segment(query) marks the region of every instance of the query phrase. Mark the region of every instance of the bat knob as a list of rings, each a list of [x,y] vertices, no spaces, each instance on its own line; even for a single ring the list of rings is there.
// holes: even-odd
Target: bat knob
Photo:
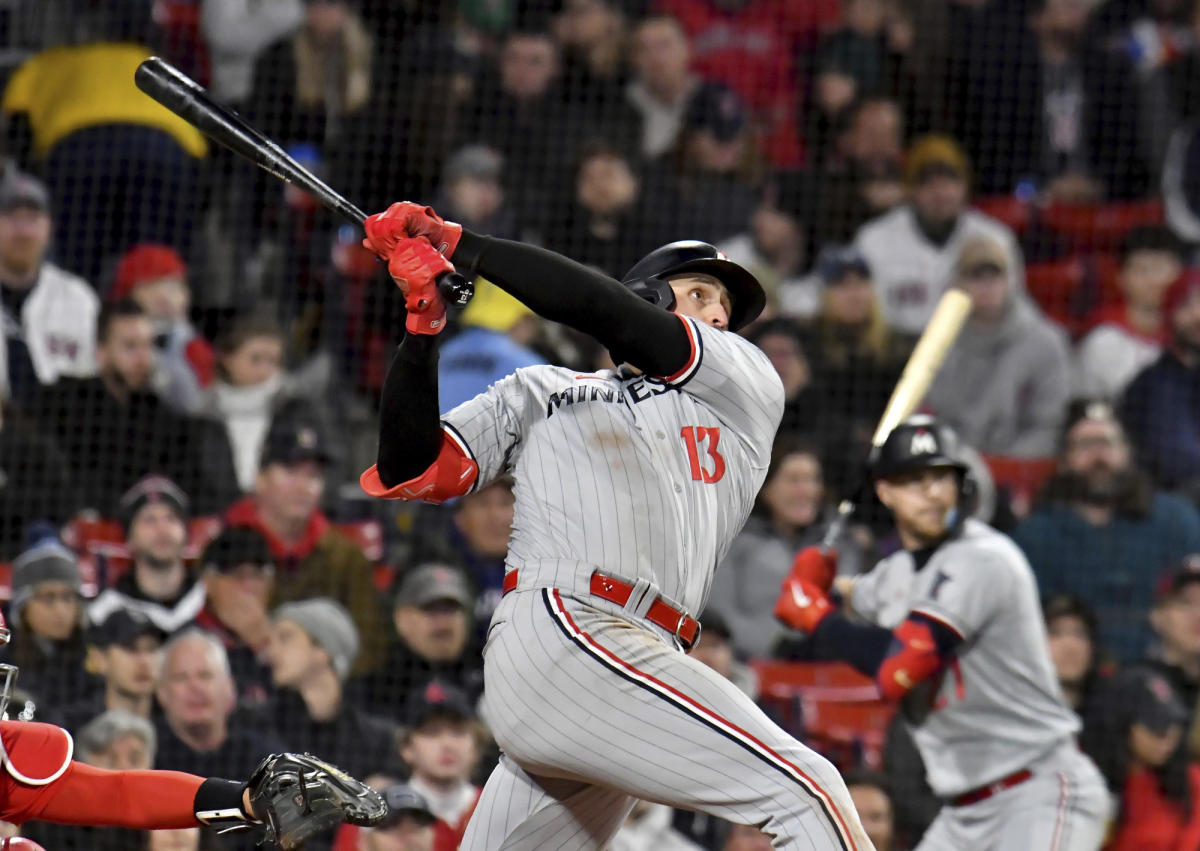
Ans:
[[[437,284],[443,299],[448,305],[463,307],[470,301],[474,294],[474,288],[473,283],[460,274],[453,272],[448,272],[439,277]]]

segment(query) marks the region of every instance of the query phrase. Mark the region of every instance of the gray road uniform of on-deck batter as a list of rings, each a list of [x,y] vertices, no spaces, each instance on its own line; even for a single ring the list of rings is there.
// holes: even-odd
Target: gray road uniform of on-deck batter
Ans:
[[[736,686],[682,652],[674,636],[643,618],[656,597],[695,615],[705,603],[713,572],[746,519],[764,477],[783,404],[783,386],[764,354],[736,335],[685,318],[692,354],[683,369],[669,379],[652,379],[624,369],[583,375],[549,365],[523,368],[444,416],[444,428],[479,465],[477,486],[508,470],[515,476],[515,515],[507,568],[516,572],[516,590],[504,597],[494,615],[485,649],[484,715],[505,755],[489,780],[464,838],[463,849],[601,849],[629,812],[633,796],[701,811],[736,822],[763,825],[779,849],[870,849],[844,785],[833,766],[777,728]],[[596,570],[634,584],[635,591],[624,608],[591,595],[588,584]]]
[[[894,630],[912,611],[941,623],[963,640],[941,677],[917,686],[903,701],[902,709],[926,766],[928,782],[936,794],[948,801],[1028,769],[1031,778],[970,805],[945,805],[919,846],[920,851],[957,849],[1031,851],[1100,848],[1109,810],[1109,797],[1100,774],[1074,744],[1080,721],[1065,702],[1049,655],[1034,575],[1023,554],[1009,538],[978,521],[968,519],[960,533],[938,547],[918,571],[912,553],[902,550],[882,560],[871,572],[855,579],[849,601],[855,613],[880,626]]]

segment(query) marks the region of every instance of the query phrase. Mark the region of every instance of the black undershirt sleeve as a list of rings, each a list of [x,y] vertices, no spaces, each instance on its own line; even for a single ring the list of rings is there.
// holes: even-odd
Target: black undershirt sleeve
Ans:
[[[825,661],[845,661],[864,675],[874,678],[890,652],[894,636],[892,632],[880,626],[852,621],[840,609],[824,618],[809,638],[815,658]]]
[[[542,317],[588,334],[648,375],[663,376],[678,372],[691,356],[689,339],[681,322],[671,314],[639,298],[615,280],[553,252],[514,241],[482,236],[464,230],[452,260],[468,279],[481,275],[517,298]],[[436,337],[407,334],[392,358],[382,392],[376,469],[383,484],[389,488],[419,476],[437,459],[442,439],[438,401]]]
[[[634,294],[612,278],[565,257],[540,248],[513,241],[477,235],[465,230],[452,258],[457,268],[468,278],[481,275],[518,299],[543,318],[566,325],[591,336],[648,375],[663,376],[674,374],[687,363],[691,353],[687,334],[678,319]]]

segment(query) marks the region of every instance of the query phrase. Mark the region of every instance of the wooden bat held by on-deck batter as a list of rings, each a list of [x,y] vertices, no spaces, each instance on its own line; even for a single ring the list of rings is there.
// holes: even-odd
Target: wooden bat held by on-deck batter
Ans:
[[[872,438],[871,456],[872,460],[893,429],[917,409],[946,358],[971,309],[971,299],[961,290],[951,289],[943,295],[917,343],[889,400]],[[869,479],[869,473],[852,494],[839,503],[837,516],[828,529],[823,542],[825,548],[833,546],[845,525]]]
[[[151,57],[141,63],[135,73],[135,83],[140,90],[205,134],[209,138],[281,179],[311,194],[324,206],[361,227],[366,217],[365,213],[290,156],[276,143],[251,126],[234,110],[212,99],[204,88],[160,57]],[[445,273],[438,280],[439,290],[447,304],[464,306],[473,295],[473,285],[458,273]]]

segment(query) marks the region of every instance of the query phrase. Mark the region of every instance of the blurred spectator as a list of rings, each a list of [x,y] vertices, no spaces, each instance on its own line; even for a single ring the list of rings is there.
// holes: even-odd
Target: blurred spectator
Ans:
[[[1150,614],[1150,624],[1155,634],[1157,641],[1144,665],[1163,675],[1171,684],[1185,706],[1192,712],[1200,711],[1200,555],[1189,555],[1160,578],[1156,600]]]
[[[1190,716],[1164,676],[1142,668],[1133,668],[1115,675],[1101,705],[1101,714],[1091,729],[1085,728],[1081,746],[1093,759],[1119,803],[1110,841],[1105,847],[1111,851],[1133,851],[1195,848],[1200,832],[1200,765],[1190,760],[1183,740]]]
[[[188,629],[174,636],[165,647],[163,671],[157,690],[157,698],[163,710],[162,722],[158,728],[159,747],[155,768],[195,773],[198,768],[229,772],[237,769],[247,777],[264,755],[285,750],[272,732],[246,723],[233,715],[235,704],[235,688],[224,649],[218,639],[198,630]]]
[[[806,54],[815,46],[817,33],[839,20],[839,3],[821,1],[797,3],[792,0],[741,0],[732,3],[725,0],[657,0],[655,9],[677,16],[691,40],[694,71],[707,78],[718,80],[733,89],[749,103],[764,138],[763,151],[776,166],[793,167],[800,165],[805,152],[795,118],[799,94],[794,58]]]
[[[147,770],[152,768],[156,750],[156,735],[153,725],[145,719],[121,709],[113,709],[98,716],[84,727],[75,731],[75,759],[92,766],[109,770]],[[150,833],[122,828],[104,828],[50,824],[36,821],[22,827],[22,834],[56,851],[123,851],[146,847]]]
[[[438,564],[424,564],[409,570],[400,581],[396,595],[393,614],[396,637],[382,667],[353,684],[365,711],[383,718],[394,718],[398,707],[404,706],[409,695],[436,681],[464,691],[472,701],[482,692],[482,661],[479,649],[472,644],[473,623],[470,612],[475,600],[463,574],[454,568]]]
[[[919,847],[919,841],[937,816],[943,805],[943,800],[934,794],[928,783],[925,764],[902,712],[894,715],[888,726],[884,742],[883,759],[884,772],[890,782],[894,832],[900,847]]]
[[[539,319],[526,306],[499,288],[482,279],[476,282],[476,293],[460,315],[462,330],[441,346],[438,367],[439,410],[448,411],[484,392],[491,384],[523,367],[545,363],[545,359],[529,347],[539,330]]]
[[[411,563],[440,562],[459,569],[474,585],[476,593],[474,605],[468,609],[481,631],[486,631],[493,612],[501,599],[505,566],[514,515],[514,482],[510,476],[500,476],[475,492],[465,495],[455,502],[449,523],[431,527],[430,534],[423,536],[414,544]]]
[[[631,38],[631,62],[634,76],[626,88],[626,99],[641,116],[641,153],[647,160],[660,157],[675,147],[682,127],[684,113],[701,80],[689,71],[690,49],[687,36],[677,17],[667,14],[652,14],[637,23]]]
[[[154,353],[152,325],[139,305],[125,298],[102,306],[97,329],[97,360],[100,375],[90,378],[60,378],[56,384],[42,388],[28,406],[43,433],[53,437],[76,474],[81,505],[103,511],[118,503],[122,493],[149,473],[167,475],[192,497],[194,509],[203,514],[227,502],[234,479],[227,440],[204,421],[186,418],[171,411],[153,391]]]
[[[672,827],[672,809],[668,806],[638,799],[621,826],[611,840],[608,847],[614,851],[695,851],[702,851],[702,847],[690,840]]]
[[[812,370],[821,377],[823,393],[817,409],[829,424],[825,437],[834,437],[825,456],[826,476],[833,491],[849,485],[864,462],[862,447],[868,444],[885,406],[914,346],[914,338],[891,329],[884,319],[872,280],[872,270],[862,253],[853,247],[830,246],[822,252],[816,267],[824,285],[821,307],[812,338]]]
[[[899,4],[876,0],[849,0],[843,7],[842,26],[822,38],[814,53],[812,90],[808,104],[807,141],[810,146],[810,162],[821,163],[826,161],[833,131],[859,101],[868,97],[897,95],[903,88],[903,55],[895,49],[889,36]]]
[[[518,238],[519,225],[512,207],[507,201],[504,190],[504,158],[499,152],[484,145],[470,144],[455,151],[447,159],[442,172],[440,184],[432,205],[444,217],[476,232],[503,238]]]
[[[873,844],[876,851],[891,851],[895,848],[893,841],[895,830],[891,785],[885,776],[871,771],[859,770],[844,774],[844,779],[860,820],[867,835]]]
[[[221,102],[239,104],[245,101],[252,91],[255,61],[269,47],[292,32],[304,19],[304,0],[200,0],[200,22],[211,64],[210,92]]]
[[[13,643],[9,661],[20,668],[22,688],[30,692],[42,707],[62,706],[82,698],[98,688],[97,679],[85,671],[85,653],[84,614],[81,596],[81,580],[76,556],[55,539],[46,538],[23,552],[14,562],[12,568],[12,595],[9,612],[13,633]]]
[[[1189,503],[1153,489],[1148,477],[1135,465],[1127,438],[1108,403],[1081,399],[1070,406],[1061,442],[1056,472],[1046,484],[1032,513],[1020,523],[1013,535],[1031,563],[1043,594],[1071,593],[1080,597],[1095,611],[1100,625],[1101,643],[1123,661],[1142,656],[1148,637],[1144,617],[1154,598],[1154,576],[1190,553],[1200,552],[1200,516]]]
[[[10,404],[0,400],[0,488],[0,562],[12,561],[26,545],[29,531],[35,523],[47,523],[56,528],[65,525],[76,504],[77,494],[65,460],[55,444],[26,416]]]
[[[1164,203],[1166,222],[1179,237],[1193,243],[1200,242],[1200,131],[1200,122],[1194,118],[1174,127],[1170,137],[1162,170],[1161,191]],[[1196,53],[1198,70],[1200,74],[1200,53]]]
[[[283,330],[274,319],[259,315],[249,315],[235,319],[217,340],[216,379],[210,388],[201,412],[222,423],[231,448],[238,484],[243,492],[252,491],[259,467],[264,441],[275,416],[291,416],[302,411],[306,416],[317,417],[318,413],[300,393],[293,380],[283,369],[285,342]]]
[[[356,117],[370,106],[374,82],[372,37],[348,0],[311,0],[305,3],[304,21],[291,37],[277,42],[260,56],[253,69],[253,88],[246,108],[257,128],[285,148],[311,150],[319,169],[338,155],[348,159],[366,155],[357,133]]]
[[[204,605],[205,589],[185,561],[184,554],[188,538],[189,502],[187,497],[174,483],[160,476],[150,476],[139,482],[123,496],[118,506],[119,517],[125,528],[126,543],[133,566],[118,577],[112,587],[104,589],[88,606],[89,617],[95,623],[102,622],[119,609],[135,609],[149,618],[159,629],[168,634],[177,631],[194,619]]]
[[[1043,611],[1050,655],[1067,703],[1086,723],[1092,716],[1102,691],[1103,679],[1101,675],[1102,653],[1097,643],[1098,624],[1095,614],[1081,598],[1071,594],[1060,593],[1048,596],[1043,601]]]
[[[358,778],[387,769],[395,748],[394,728],[365,714],[344,694],[344,684],[359,649],[359,636],[346,609],[330,598],[312,598],[279,606],[273,613],[268,655],[276,689],[272,709],[275,726],[291,751],[330,755],[341,769]]]
[[[0,343],[0,398],[10,396],[19,400],[28,400],[37,384],[53,384],[61,375],[86,376],[95,371],[95,335],[99,301],[89,283],[45,260],[51,234],[49,199],[45,186],[29,175],[9,173],[0,181]]]
[[[1124,299],[1123,303],[1100,312],[1097,326],[1080,342],[1076,355],[1074,388],[1077,395],[1094,396],[1115,400],[1138,373],[1156,360],[1162,350],[1166,325],[1162,309],[1165,294],[1184,269],[1185,251],[1178,239],[1165,226],[1144,226],[1131,231],[1122,247],[1119,283]]]
[[[953,282],[971,298],[971,313],[932,383],[923,404],[959,434],[960,438],[986,455],[1032,458],[1052,457],[1070,396],[1069,357],[1065,334],[1050,322],[1020,289],[1006,244],[988,236],[981,235],[968,238],[962,245]]]
[[[775,442],[770,465],[750,518],[731,545],[725,559],[713,577],[709,606],[724,616],[731,626],[733,647],[740,653],[751,658],[770,656],[777,642],[787,631],[772,615],[781,583],[790,571],[795,554],[804,547],[822,542],[833,510],[826,502],[820,457],[814,446],[780,433]],[[845,531],[833,544],[839,553],[838,573],[852,577],[863,569],[863,553]]]
[[[15,119],[8,126],[18,160],[37,163],[48,182],[55,222],[57,254],[65,268],[91,281],[101,280],[102,270],[127,248],[143,241],[167,244],[186,256],[195,229],[198,161],[207,154],[207,142],[197,129],[143,94],[134,84],[134,71],[152,52],[137,39],[150,20],[144,13],[141,22],[126,13],[101,16],[104,26],[83,43],[52,48],[29,58],[9,79],[1,101],[4,112]]]
[[[799,172],[781,172],[766,182],[747,229],[716,246],[731,259],[751,271],[764,287],[780,314],[787,317],[807,320],[815,316],[820,306],[820,285],[818,277],[805,274],[808,266],[807,229],[815,214],[807,175]]]
[[[108,711],[118,710],[148,721],[155,710],[154,694],[162,662],[163,631],[138,610],[118,609],[88,630],[87,641],[90,648],[89,666],[103,681],[103,690],[80,701],[53,709],[56,720],[71,733],[78,733],[95,718]]]
[[[372,828],[360,828],[357,842],[356,851],[433,851],[435,818],[427,801],[408,784],[395,784],[380,790],[388,806],[388,815],[380,824]]]
[[[1189,269],[1180,276],[1168,291],[1163,303],[1163,313],[1169,336],[1166,348],[1158,359],[1141,371],[1127,387],[1121,401],[1120,417],[1138,451],[1139,460],[1161,488],[1184,490],[1194,497],[1200,490],[1200,380],[1200,297],[1200,271]]]
[[[324,435],[316,423],[300,417],[277,417],[266,435],[253,494],[233,504],[224,515],[229,526],[249,526],[265,536],[275,560],[276,579],[272,592],[272,605],[317,596],[330,596],[350,611],[363,642],[355,669],[357,673],[373,669],[381,660],[387,643],[383,611],[373,583],[373,567],[360,549],[333,526],[319,507],[325,489],[325,468],[331,458]]]
[[[193,414],[200,410],[203,399],[203,389],[213,382],[214,354],[212,346],[192,325],[189,318],[191,300],[186,267],[177,252],[165,245],[139,244],[124,253],[117,265],[109,298],[114,301],[129,296],[140,305],[153,325],[156,355],[156,387],[167,403],[177,410]]]
[[[761,831],[757,826],[732,824],[725,842],[721,847],[723,851],[771,851],[773,845],[769,836]]]
[[[669,224],[671,239],[685,236],[714,243],[730,238],[741,232],[752,216],[756,201],[755,190],[763,164],[746,106],[734,91],[719,84],[705,83],[700,86],[689,101],[675,147],[656,168],[647,172],[644,195]]]
[[[883,214],[905,201],[905,188],[900,174],[904,150],[904,121],[899,105],[893,100],[881,97],[863,99],[848,110],[844,120],[845,129],[838,133],[830,160],[819,168],[814,176],[816,184],[815,197],[820,198],[820,215],[811,218],[813,248],[850,242],[860,227],[873,217]]]
[[[506,193],[520,222],[542,224],[548,219],[551,205],[570,183],[570,169],[582,138],[589,138],[573,117],[573,108],[566,105],[561,96],[561,62],[558,44],[548,32],[517,27],[508,32],[500,46],[497,71],[485,75],[473,97],[464,104],[460,143],[483,143],[504,155]]]
[[[976,162],[980,192],[995,194],[1034,190],[1050,201],[1081,202],[1139,197],[1145,193],[1147,177],[1144,154],[1139,145],[1138,101],[1127,63],[1089,44],[1087,29],[1091,5],[1075,0],[1035,0],[1027,5],[1022,27],[1001,29],[1004,38],[992,38],[985,54],[972,57],[971,80],[962,106],[970,133],[970,147]]]
[[[264,704],[271,689],[271,674],[265,658],[270,637],[271,623],[267,608],[273,587],[275,567],[266,539],[256,530],[246,527],[232,527],[225,529],[208,544],[200,561],[206,596],[205,606],[196,618],[196,625],[223,643],[238,692],[239,703],[252,706]]]
[[[806,339],[798,323],[790,318],[782,317],[758,322],[747,329],[747,337],[767,356],[783,384],[785,396],[784,412],[778,431],[790,435],[812,435],[821,431],[821,414],[818,409],[816,378],[806,353]]]
[[[482,789],[470,782],[479,762],[482,743],[485,735],[466,694],[434,682],[419,691],[412,691],[405,720],[405,731],[400,742],[400,755],[411,770],[410,784],[427,802],[435,817],[433,851],[455,851],[459,846]]]
[[[614,277],[619,277],[643,256],[670,239],[669,232],[655,212],[654,204],[660,200],[644,190],[642,180],[627,156],[608,143],[598,142],[584,146],[574,173],[574,181],[560,219],[546,234],[548,247]]]
[[[868,222],[859,231],[854,241],[873,273],[881,308],[889,326],[906,333],[919,333],[929,319],[943,291],[950,284],[964,243],[972,236],[988,236],[1003,245],[1007,255],[1007,268],[1017,290],[1024,292],[1024,272],[1019,248],[1012,232],[1006,225],[967,207],[970,176],[966,156],[956,142],[944,136],[924,136],[910,147],[905,157],[904,177],[908,192],[908,202]]]
[[[634,108],[625,102],[623,94],[628,75],[626,58],[628,34],[623,0],[563,0],[561,10],[553,22],[553,30],[563,49],[562,89],[565,102],[579,108],[589,121],[602,129],[606,143],[628,155],[635,155],[638,149],[639,117]]]

